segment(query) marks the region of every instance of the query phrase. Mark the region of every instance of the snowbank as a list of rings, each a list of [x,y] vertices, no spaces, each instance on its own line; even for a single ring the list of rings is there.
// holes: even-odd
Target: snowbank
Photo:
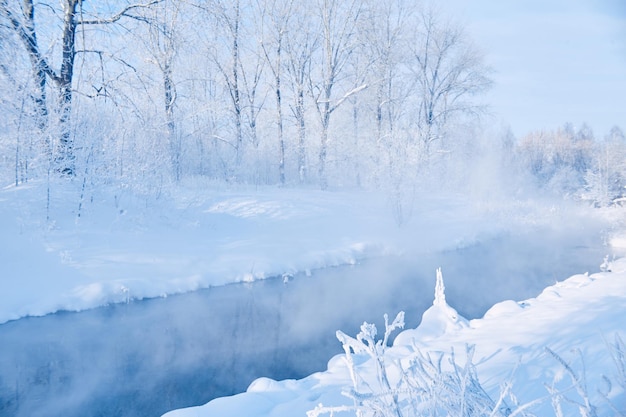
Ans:
[[[467,345],[474,345],[473,359],[479,381],[494,401],[498,399],[505,383],[511,383],[512,391],[521,405],[542,398],[529,410],[539,415],[554,415],[548,388],[562,393],[561,406],[565,415],[579,415],[575,401],[584,405],[587,399],[599,416],[615,416],[614,406],[623,413],[626,409],[626,381],[611,353],[616,353],[615,337],[626,337],[626,260],[612,262],[606,272],[574,276],[547,288],[538,297],[519,302],[507,301],[494,305],[482,319],[466,321],[438,295],[432,307],[424,313],[420,327],[401,332],[383,356],[390,369],[398,363],[406,363],[417,355],[447,355],[454,349],[456,359],[462,365],[466,359],[463,354]],[[362,354],[354,353],[348,362],[341,354],[329,360],[327,371],[314,374],[301,380],[273,381],[263,378],[253,382],[246,393],[214,400],[203,406],[173,411],[164,415],[168,417],[206,417],[230,415],[241,417],[270,417],[305,416],[307,411],[317,409],[312,415],[330,415],[330,409],[337,415],[354,415],[354,401],[341,393],[353,386],[349,362],[354,362],[359,376],[367,380],[375,373],[376,361]],[[516,408],[509,396],[506,403],[511,411]],[[621,367],[625,365],[622,350]]]
[[[0,323],[26,316],[37,316],[61,310],[78,311],[103,305],[179,293],[235,282],[243,282],[345,264],[353,264],[364,258],[407,252],[434,251],[457,246],[503,230],[510,225],[494,220],[494,215],[480,210],[459,196],[436,197],[424,195],[410,222],[401,228],[395,224],[386,195],[359,191],[323,192],[318,190],[284,189],[268,187],[258,189],[211,187],[200,184],[182,185],[158,197],[137,196],[122,187],[82,192],[80,184],[54,183],[49,188],[41,182],[0,189],[0,258],[2,286],[0,293]]]

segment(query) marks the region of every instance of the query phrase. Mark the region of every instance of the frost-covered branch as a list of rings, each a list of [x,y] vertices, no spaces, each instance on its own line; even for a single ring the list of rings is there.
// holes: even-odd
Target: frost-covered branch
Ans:
[[[347,92],[344,96],[337,100],[337,102],[331,107],[330,112],[332,113],[348,99],[354,95],[357,94],[368,87],[367,83],[362,85],[357,87]]]
[[[621,389],[622,395],[626,395],[626,346],[618,333],[616,334],[613,344],[607,343],[608,349],[616,371],[615,379],[616,384],[619,386],[618,390]],[[620,410],[617,404],[609,397],[614,388],[610,378],[603,375],[603,379],[608,387],[605,392],[598,391],[599,393],[609,406],[616,416],[626,416],[626,409]]]
[[[82,25],[96,25],[109,24],[114,23],[125,17],[149,23],[151,22],[148,19],[142,16],[131,14],[130,12],[137,9],[145,9],[160,3],[164,0],[153,0],[146,3],[140,4],[135,4],[129,5],[117,13],[109,17],[105,18],[100,17],[95,19],[89,20],[81,20],[77,21],[77,24]]]
[[[385,332],[382,338],[377,340],[377,330],[375,324],[363,323],[361,330],[355,339],[338,330],[337,337],[343,345],[346,360],[353,384],[351,388],[344,391],[344,395],[353,400],[354,406],[341,405],[336,407],[319,405],[308,413],[308,417],[317,417],[321,415],[332,415],[336,413],[354,411],[357,416],[370,417],[368,416],[397,417],[443,415],[466,417],[481,415],[494,417],[508,415],[502,410],[509,410],[504,403],[505,392],[497,402],[493,401],[480,384],[473,360],[474,350],[473,346],[466,346],[466,360],[464,365],[458,365],[453,349],[447,356],[442,353],[423,353],[419,350],[407,361],[388,361],[387,345],[391,332],[404,327],[404,313],[400,312],[391,323],[385,314]],[[368,355],[370,360],[366,363],[376,368],[376,380],[356,367],[353,355]]]
[[[581,417],[597,417],[596,407],[591,402],[587,391],[586,380],[586,374],[584,366],[584,361],[582,361],[582,354],[578,348],[576,351],[581,358],[582,364],[582,371],[578,375],[567,362],[550,348],[546,347],[546,352],[559,362],[570,377],[572,382],[570,389],[575,389],[580,399],[578,400],[563,395],[569,389],[558,391],[554,388],[554,383],[552,387],[546,387],[552,396],[553,407],[558,417],[563,415],[561,404],[561,400],[565,400],[569,403],[574,404],[579,410]]]

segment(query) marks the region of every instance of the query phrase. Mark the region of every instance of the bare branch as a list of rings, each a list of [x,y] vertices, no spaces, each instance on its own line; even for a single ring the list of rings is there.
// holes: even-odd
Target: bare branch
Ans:
[[[24,45],[32,60],[36,61],[36,67],[40,69],[48,75],[52,79],[56,81],[60,79],[59,75],[50,67],[47,61],[41,54],[38,46],[36,37],[34,33],[34,29],[31,28],[32,22],[23,23],[8,7],[6,0],[2,0],[0,3],[0,13],[5,15],[9,21],[13,30],[15,31]],[[26,19],[30,19],[33,17],[25,16]]]
[[[331,107],[330,111],[331,113],[338,108],[341,104],[352,96],[359,93],[360,92],[368,87],[367,83],[357,87],[348,92],[335,103],[335,105]]]
[[[130,5],[126,7],[122,10],[116,14],[108,18],[99,18],[91,20],[82,20],[76,23],[82,25],[96,25],[109,24],[114,23],[125,17],[148,23],[150,23],[149,19],[142,16],[132,14],[128,13],[136,9],[144,9],[163,2],[163,0],[153,0],[147,3]]]

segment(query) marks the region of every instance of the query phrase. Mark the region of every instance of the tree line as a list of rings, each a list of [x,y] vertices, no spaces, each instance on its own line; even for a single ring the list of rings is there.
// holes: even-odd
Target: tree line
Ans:
[[[402,218],[402,199],[409,198],[415,182],[464,178],[471,161],[482,154],[480,119],[487,111],[479,96],[491,86],[491,69],[460,24],[432,4],[397,0],[317,0],[306,2],[291,0],[135,0],[35,2],[31,0],[0,0],[0,176],[17,184],[45,176],[89,178],[91,182],[117,183],[148,190],[162,184],[199,176],[214,180],[258,184],[385,187],[398,203],[398,216]],[[622,200],[625,176],[623,131],[616,127],[602,141],[595,138],[590,128],[567,125],[555,131],[534,131],[516,140],[505,133],[487,146],[501,151],[507,169],[522,174],[538,187],[592,200],[604,206]]]
[[[133,181],[151,180],[178,181],[187,176],[201,175],[222,180],[273,184],[316,183],[324,189],[331,183],[376,184],[402,172],[417,169],[445,147],[454,124],[481,113],[482,107],[473,98],[490,86],[489,72],[480,53],[459,25],[435,8],[401,0],[380,1],[364,0],[316,0],[308,3],[291,0],[165,0],[90,2],[71,0],[52,2],[0,0],[0,76],[3,120],[2,143],[4,173],[15,171],[16,183],[47,173],[71,177],[87,172],[114,180]]]

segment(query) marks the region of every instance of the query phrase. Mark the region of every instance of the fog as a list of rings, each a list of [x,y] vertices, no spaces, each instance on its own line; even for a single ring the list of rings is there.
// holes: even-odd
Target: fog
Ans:
[[[390,8],[373,2],[367,13],[354,9],[360,2],[340,2],[327,13],[306,1],[286,14],[248,1],[219,13],[187,2],[157,2],[145,10],[155,17],[111,21],[106,31],[77,32],[72,49],[99,53],[81,53],[62,78],[52,77],[66,33],[91,25],[70,25],[61,4],[32,2],[38,20],[18,19],[0,25],[2,70],[0,74],[0,181],[4,184],[41,184],[41,193],[33,200],[7,200],[19,208],[19,233],[33,221],[46,233],[64,235],[63,218],[82,226],[102,213],[114,214],[113,226],[92,237],[103,239],[112,228],[150,229],[150,218],[177,227],[189,220],[211,240],[214,231],[192,215],[196,197],[204,202],[217,189],[238,186],[373,190],[387,196],[390,214],[400,228],[421,215],[429,234],[447,220],[464,222],[432,202],[420,213],[420,194],[457,193],[479,201],[522,200],[549,195],[604,207],[624,200],[626,140],[620,128],[594,134],[579,119],[551,131],[519,132],[520,117],[542,126],[526,108],[514,110],[513,131],[490,117],[483,99],[494,74],[483,54],[459,22],[401,0]],[[596,271],[608,250],[603,244],[604,223],[576,218],[542,226],[482,237],[439,252],[450,236],[416,236],[402,255],[371,259],[353,266],[328,268],[290,277],[216,287],[187,294],[113,305],[77,313],[63,312],[37,318],[25,318],[0,325],[0,416],[158,416],[171,409],[202,404],[216,397],[242,392],[256,377],[298,378],[323,369],[332,355],[342,351],[334,331],[354,334],[363,320],[381,325],[383,315],[405,310],[407,327],[415,327],[432,301],[436,268],[442,266],[449,303],[467,318],[480,317],[492,304],[505,299],[520,300],[537,295],[545,286],[576,273]],[[87,2],[73,20],[105,18],[116,11],[117,1],[100,10],[97,2]],[[157,26],[170,27],[166,51],[160,51],[153,31]],[[30,63],[45,63],[52,68],[43,85]],[[20,10],[19,2],[0,2],[3,20]],[[432,36],[455,40],[447,49],[430,48]],[[160,218],[161,202],[171,197],[177,207]],[[26,247],[7,251],[32,262]],[[328,31],[320,31],[327,18],[340,24]],[[513,93],[505,95],[516,103],[529,103]],[[508,52],[521,50],[502,38]],[[218,213],[210,222],[224,221],[228,215]],[[75,189],[70,199],[62,191],[69,185]],[[495,81],[507,79],[506,65]],[[331,56],[343,57],[341,62],[327,62]],[[161,238],[158,228],[146,236]],[[32,42],[24,42],[24,33],[32,34]],[[78,232],[71,241],[82,245]],[[535,54],[537,45],[524,41]],[[188,192],[195,197],[175,199]],[[29,275],[36,280],[56,279]],[[180,16],[168,23],[166,16]]]
[[[505,299],[520,300],[535,296],[546,286],[575,273],[597,270],[608,249],[602,245],[602,225],[592,222],[571,229],[564,219],[563,224],[490,237],[443,252],[408,252],[403,256],[372,259],[356,265],[319,270],[285,279],[281,277],[252,283],[221,286],[177,296],[119,304],[77,313],[64,312],[37,318],[26,318],[0,325],[0,416],[157,416],[171,409],[202,404],[214,398],[244,391],[256,377],[267,376],[275,379],[298,378],[325,369],[327,361],[342,350],[334,335],[337,328],[353,335],[364,320],[381,325],[384,312],[392,316],[404,309],[408,328],[417,326],[422,313],[432,302],[436,267],[443,267],[448,302],[467,318],[479,318],[492,304]]]

